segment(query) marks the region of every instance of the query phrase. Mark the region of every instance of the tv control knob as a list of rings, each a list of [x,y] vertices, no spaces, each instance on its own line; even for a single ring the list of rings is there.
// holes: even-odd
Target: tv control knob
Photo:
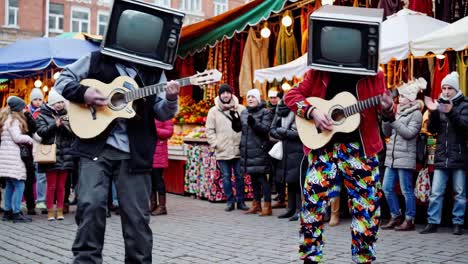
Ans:
[[[369,30],[370,34],[376,34],[377,33],[377,29],[374,27],[370,27]]]
[[[372,56],[376,55],[377,51],[378,50],[374,47],[369,47],[368,52],[368,54]]]
[[[180,24],[180,22],[179,18],[175,17],[174,16],[173,22],[176,24]]]
[[[376,46],[376,41],[374,40],[369,40],[368,45],[371,46]]]
[[[175,48],[175,47],[177,43],[177,42],[175,38],[169,38],[167,44],[168,47],[171,48]]]

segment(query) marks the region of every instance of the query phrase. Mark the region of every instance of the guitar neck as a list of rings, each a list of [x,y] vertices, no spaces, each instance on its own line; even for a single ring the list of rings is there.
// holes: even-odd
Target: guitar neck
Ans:
[[[348,117],[361,112],[376,105],[380,103],[381,96],[379,95],[366,99],[367,100],[358,101],[357,103],[350,106],[344,108],[344,112],[346,117]]]
[[[133,101],[139,99],[164,92],[166,88],[167,82],[163,82],[165,83],[160,83],[148,86],[125,93],[125,97],[127,102]],[[191,84],[190,77],[186,77],[186,78],[177,79],[176,81],[182,86],[180,87],[186,86]]]

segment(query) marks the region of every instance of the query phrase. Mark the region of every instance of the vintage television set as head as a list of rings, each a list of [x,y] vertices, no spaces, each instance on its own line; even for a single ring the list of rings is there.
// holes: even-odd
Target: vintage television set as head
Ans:
[[[339,6],[326,5],[309,15],[308,67],[319,70],[364,75],[376,75],[379,68],[379,46],[380,28],[383,18],[383,9],[359,8]]]
[[[185,14],[176,10],[156,6],[142,1],[128,0],[114,0],[109,22],[104,39],[101,45],[101,52],[106,55],[148,66],[171,70],[177,54],[179,39],[183,21]]]

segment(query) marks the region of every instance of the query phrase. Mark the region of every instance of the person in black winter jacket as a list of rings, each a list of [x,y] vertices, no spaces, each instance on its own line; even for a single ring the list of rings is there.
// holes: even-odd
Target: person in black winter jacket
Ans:
[[[71,146],[75,138],[69,126],[67,112],[65,108],[65,99],[53,89],[49,92],[48,103],[41,106],[40,114],[37,119],[37,133],[42,139],[41,144],[48,145],[56,144],[56,163],[50,164],[40,164],[39,169],[46,172],[47,191],[46,198],[46,203],[48,211],[48,221],[55,220],[55,212],[53,209],[55,198],[55,194],[57,199],[56,217],[59,221],[64,219],[63,212],[65,189],[65,184],[69,171],[73,169],[74,161],[71,151]]]
[[[306,167],[301,169],[301,165],[307,165],[307,160],[303,161],[304,156],[303,145],[300,139],[295,122],[295,114],[285,105],[283,101],[280,101],[276,109],[275,116],[272,123],[270,133],[271,137],[279,140],[282,142],[283,154],[282,160],[276,162],[279,164],[276,166],[275,181],[283,184],[287,183],[288,195],[288,204],[287,211],[283,214],[278,216],[278,218],[289,218],[290,221],[297,221],[301,206],[301,191],[300,184],[301,172],[305,173]]]
[[[252,184],[254,195],[253,206],[245,213],[250,214],[260,213],[261,216],[272,215],[270,186],[266,176],[271,170],[270,159],[268,153],[270,146],[268,133],[270,129],[272,117],[271,113],[266,107],[265,103],[261,101],[259,89],[250,89],[247,94],[247,109],[243,110],[241,114],[242,133],[240,146],[241,160],[241,172],[249,174],[252,180]],[[263,211],[261,205],[261,193],[263,190],[264,206]]]
[[[432,133],[437,133],[437,141],[434,165],[435,169],[433,178],[428,210],[428,224],[420,234],[432,233],[437,232],[437,227],[440,223],[441,219],[441,213],[445,188],[449,177],[452,178],[453,186],[453,190],[455,194],[452,221],[454,225],[453,234],[458,235],[463,234],[463,228],[466,203],[466,171],[468,168],[468,152],[467,148],[468,130],[468,99],[464,97],[459,88],[459,80],[457,72],[452,72],[442,80],[442,92],[438,102],[434,102],[426,97],[426,105],[430,111],[428,130]]]

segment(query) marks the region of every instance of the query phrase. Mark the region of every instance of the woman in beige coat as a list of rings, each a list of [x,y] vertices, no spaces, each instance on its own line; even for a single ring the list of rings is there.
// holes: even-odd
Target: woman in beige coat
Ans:
[[[0,116],[0,129],[1,133],[0,156],[0,177],[6,178],[6,185],[4,198],[5,200],[5,210],[3,220],[17,222],[29,222],[32,220],[21,213],[21,202],[24,190],[26,177],[26,168],[21,158],[20,151],[20,144],[27,144],[32,145],[33,139],[27,135],[28,129],[27,120],[24,111],[26,104],[21,98],[14,96],[10,96],[7,100],[8,106],[1,111]]]

